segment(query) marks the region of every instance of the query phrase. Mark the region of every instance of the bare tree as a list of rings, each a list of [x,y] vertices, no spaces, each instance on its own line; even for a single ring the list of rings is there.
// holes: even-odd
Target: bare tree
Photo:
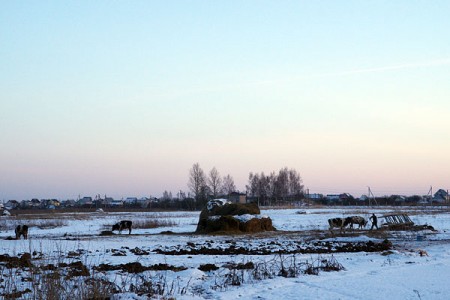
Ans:
[[[251,171],[249,174],[248,185],[246,185],[246,187],[248,195],[258,197],[258,187],[259,177],[258,173],[254,174]]]
[[[294,169],[290,169],[289,172],[289,194],[292,196],[298,196],[302,194],[303,192],[304,187],[302,183],[302,179],[299,173]]]
[[[225,176],[224,176],[222,180],[222,185],[221,192],[224,194],[228,195],[231,193],[236,191],[236,188],[233,177],[232,178],[229,174]]]
[[[172,200],[173,196],[172,198],[172,193],[165,190],[163,193],[162,198],[162,200]]]
[[[275,198],[276,198],[277,188],[276,182],[277,180],[277,176],[275,172],[273,170],[268,177],[268,182],[269,188],[268,186],[269,191],[268,196],[269,200],[267,204],[269,205],[273,205],[272,204],[271,200]]]
[[[302,180],[300,174],[294,169],[288,169],[287,167],[280,169],[279,173],[272,172],[267,177],[262,171],[261,174],[255,173],[249,173],[249,184],[246,186],[248,194],[253,197],[257,197],[259,203],[263,205],[270,204],[270,200],[281,201],[292,200],[300,196],[303,192]]]
[[[206,198],[206,197],[205,193],[207,189],[206,186],[206,177],[204,172],[200,166],[199,163],[195,163],[190,170],[189,175],[189,179],[188,186],[191,191],[193,194],[196,201],[200,201],[205,199],[202,198]]]
[[[216,198],[220,191],[222,183],[222,180],[219,173],[215,167],[213,167],[209,173],[208,180],[208,185],[210,190],[213,195],[214,198]]]
[[[256,174],[250,173],[249,176],[249,183],[247,186],[247,191],[250,196],[257,197],[258,201],[258,204],[263,204],[265,205],[268,198],[271,194],[271,180],[272,180],[270,176],[266,176],[263,171],[261,174],[255,173]]]
[[[274,186],[275,194],[275,198],[277,199],[282,198],[284,201],[289,194],[289,172],[287,167],[284,168],[280,169],[275,181],[275,188]]]

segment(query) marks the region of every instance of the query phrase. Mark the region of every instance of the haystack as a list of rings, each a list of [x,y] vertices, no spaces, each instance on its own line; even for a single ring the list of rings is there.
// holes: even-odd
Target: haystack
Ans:
[[[250,203],[246,204],[238,203],[228,203],[221,206],[214,206],[209,211],[207,207],[203,209],[200,215],[196,231],[196,233],[252,233],[266,231],[272,231],[276,230],[272,225],[272,220],[268,217],[261,216],[259,206],[255,203]]]

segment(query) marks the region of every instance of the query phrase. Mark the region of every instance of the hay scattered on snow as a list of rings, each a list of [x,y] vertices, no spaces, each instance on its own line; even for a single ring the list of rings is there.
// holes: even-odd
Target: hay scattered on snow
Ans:
[[[257,218],[255,219],[270,218],[266,215],[256,215],[246,214],[244,215],[238,215],[230,216],[241,222],[247,222],[251,220]],[[209,215],[208,220],[214,221],[219,220],[221,216],[210,216]]]

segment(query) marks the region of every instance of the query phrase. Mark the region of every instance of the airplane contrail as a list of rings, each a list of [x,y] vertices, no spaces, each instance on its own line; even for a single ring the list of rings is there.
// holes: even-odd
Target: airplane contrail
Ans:
[[[167,91],[156,92],[152,96],[174,97],[183,96],[189,94],[195,94],[209,92],[220,92],[238,89],[241,88],[279,84],[294,83],[300,80],[304,80],[316,78],[347,76],[358,74],[382,72],[395,70],[419,68],[450,65],[450,58],[445,59],[435,60],[429,61],[403,64],[369,68],[364,68],[344,71],[336,72],[311,74],[298,77],[283,78],[235,83],[222,84],[207,86],[201,86],[167,92]]]
[[[367,73],[380,72],[394,70],[405,69],[425,67],[429,67],[445,65],[450,65],[450,59],[440,59],[442,60],[438,60],[430,61],[426,62],[412,63],[397,65],[388,66],[372,68],[358,69],[352,70],[336,73],[330,73],[326,75],[349,75],[363,73]]]
[[[396,65],[369,68],[365,68],[343,71],[325,73],[321,73],[306,75],[298,77],[286,78],[271,80],[264,80],[256,82],[249,82],[245,84],[242,84],[242,86],[263,85],[280,83],[295,82],[299,80],[302,80],[314,78],[330,77],[343,76],[348,76],[356,74],[372,73],[388,71],[396,70],[417,68],[450,65],[450,58],[446,59],[443,59],[423,62],[411,63]]]

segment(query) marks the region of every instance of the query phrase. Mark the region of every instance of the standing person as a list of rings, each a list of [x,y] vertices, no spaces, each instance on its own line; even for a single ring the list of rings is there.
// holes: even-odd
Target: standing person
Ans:
[[[371,220],[372,224],[371,229],[369,230],[372,230],[375,226],[377,230],[378,228],[379,230],[377,223],[377,218],[375,214],[373,213],[371,217],[368,219]]]

